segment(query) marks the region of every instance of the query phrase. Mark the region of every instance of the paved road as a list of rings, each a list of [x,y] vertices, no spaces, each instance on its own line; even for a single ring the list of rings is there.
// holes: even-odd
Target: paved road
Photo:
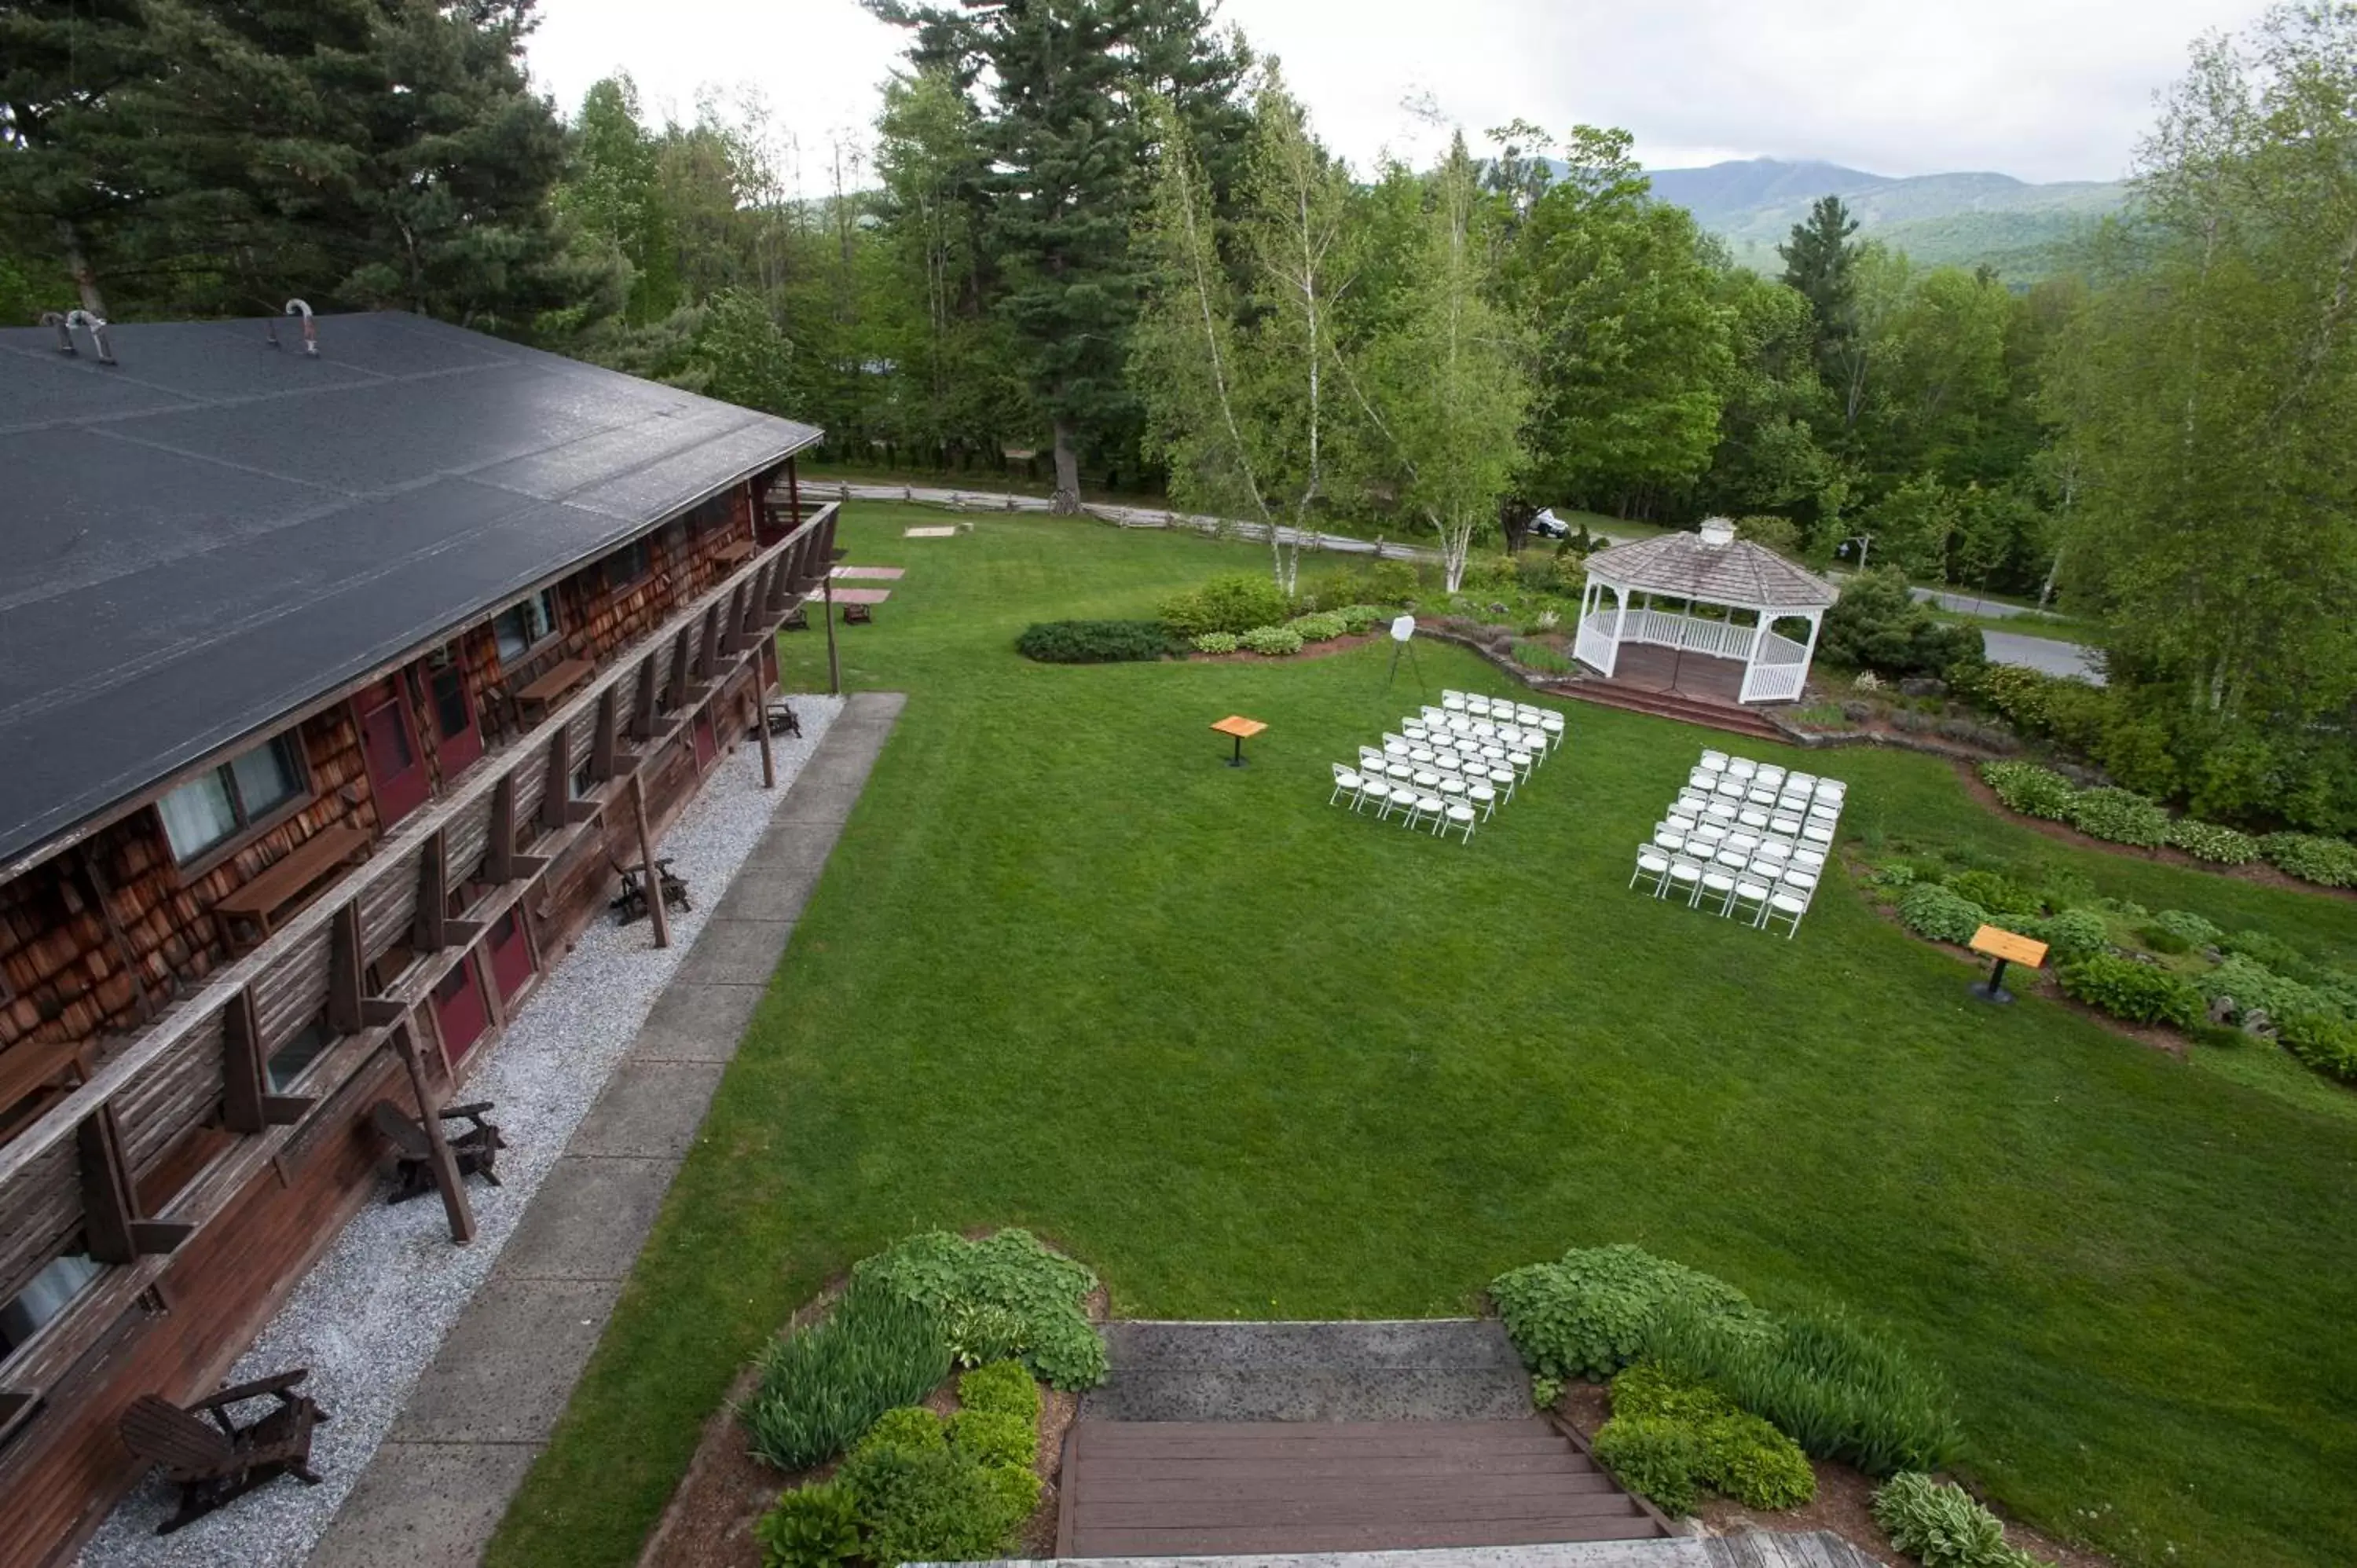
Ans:
[[[1991,662],[2031,668],[2051,675],[2079,677],[2099,686],[2105,682],[2093,649],[2068,641],[1984,628],[1983,635],[1986,653]]]
[[[2002,618],[2019,617],[2046,618],[2047,612],[1998,600],[1952,591],[1915,585],[1910,591],[1918,601],[1932,603],[1948,611]]]

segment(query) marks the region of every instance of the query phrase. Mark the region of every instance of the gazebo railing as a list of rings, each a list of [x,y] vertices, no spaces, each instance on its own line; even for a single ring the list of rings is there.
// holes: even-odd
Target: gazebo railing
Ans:
[[[1745,703],[1793,700],[1802,694],[1807,672],[1809,650],[1802,644],[1763,628],[1760,634],[1760,645],[1747,673],[1738,700]]]
[[[1649,644],[1740,660],[1748,657],[1755,628],[1652,608],[1631,608],[1623,620],[1613,609],[1593,613],[1580,624],[1575,650],[1578,657],[1599,670],[1609,669],[1617,623],[1620,642]]]

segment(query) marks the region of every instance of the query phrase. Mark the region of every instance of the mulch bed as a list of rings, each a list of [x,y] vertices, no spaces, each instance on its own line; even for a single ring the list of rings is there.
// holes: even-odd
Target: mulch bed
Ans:
[[[1909,1568],[1916,1561],[1898,1552],[1871,1515],[1870,1500],[1877,1483],[1847,1465],[1811,1461],[1818,1483],[1815,1498],[1800,1509],[1779,1511],[1751,1510],[1729,1499],[1715,1498],[1701,1503],[1695,1518],[1700,1534],[1720,1536],[1757,1530],[1779,1533],[1835,1532],[1888,1568]],[[2008,1541],[2062,1568],[2115,1568],[2108,1557],[2061,1544],[1995,1509],[2005,1520]],[[1609,1393],[1603,1384],[1570,1383],[1555,1408],[1558,1413],[1590,1441],[1609,1415]]]
[[[1223,654],[1215,654],[1191,650],[1183,656],[1183,662],[1267,662],[1325,657],[1345,652],[1381,639],[1383,634],[1370,633],[1346,636],[1315,643],[1306,643],[1298,652],[1287,655],[1265,655],[1243,650]]]

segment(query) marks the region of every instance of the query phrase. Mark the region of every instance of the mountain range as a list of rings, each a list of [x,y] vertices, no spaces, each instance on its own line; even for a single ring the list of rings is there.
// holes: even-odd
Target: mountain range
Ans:
[[[1760,158],[1649,173],[1656,199],[1689,208],[1703,227],[1725,239],[1738,262],[1771,274],[1781,268],[1775,248],[1822,195],[1838,195],[1859,222],[1859,234],[1881,241],[1923,264],[1991,265],[2010,283],[2027,283],[2055,269],[2054,251],[2087,225],[2121,206],[2127,193],[2124,182],[2077,181],[2035,184],[1994,172],[1964,172],[1895,177],[1880,176],[1825,162]]]

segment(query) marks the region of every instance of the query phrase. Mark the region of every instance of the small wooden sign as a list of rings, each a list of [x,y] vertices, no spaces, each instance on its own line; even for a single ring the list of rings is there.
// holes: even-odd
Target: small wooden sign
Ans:
[[[2048,944],[1984,923],[1978,928],[1969,944],[1972,950],[1984,955],[2032,968],[2043,965],[2049,950]]]

